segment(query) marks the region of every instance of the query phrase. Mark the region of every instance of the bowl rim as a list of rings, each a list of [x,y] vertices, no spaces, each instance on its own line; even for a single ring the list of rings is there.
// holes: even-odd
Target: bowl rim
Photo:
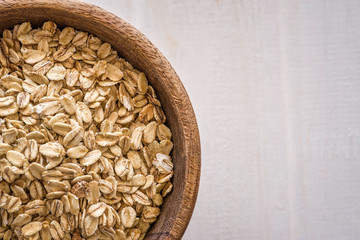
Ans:
[[[184,147],[184,151],[181,156],[185,161],[185,166],[184,185],[181,202],[177,215],[174,222],[169,231],[160,233],[152,233],[155,235],[150,239],[181,239],[187,227],[195,207],[200,181],[201,157],[201,152],[199,131],[193,108],[187,93],[179,77],[168,61],[160,51],[151,42],[148,38],[133,26],[121,18],[112,13],[92,4],[76,0],[14,0],[2,0],[0,3],[0,12],[10,11],[11,7],[21,9],[32,7],[56,9],[73,13],[85,15],[100,24],[105,25],[113,29],[116,33],[124,32],[125,29],[131,32],[131,38],[139,41],[140,45],[149,47],[149,51],[143,54],[151,53],[153,64],[161,67],[162,74],[166,77],[163,80],[167,88],[171,89],[171,94],[175,103],[174,109],[182,135],[181,135]]]

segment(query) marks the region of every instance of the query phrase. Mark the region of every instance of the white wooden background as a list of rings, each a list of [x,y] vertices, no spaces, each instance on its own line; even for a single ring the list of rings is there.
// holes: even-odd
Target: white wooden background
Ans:
[[[305,240],[360,240],[360,1],[290,0],[247,0],[231,1],[219,0],[147,1],[87,0],[114,13],[131,23],[146,35],[165,55],[179,74],[191,98],[198,120],[202,144],[202,171],[200,191],[195,211],[184,239]]]

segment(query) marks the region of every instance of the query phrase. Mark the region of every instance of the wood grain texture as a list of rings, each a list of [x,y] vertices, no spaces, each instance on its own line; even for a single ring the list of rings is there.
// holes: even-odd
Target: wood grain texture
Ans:
[[[164,111],[167,117],[167,121],[173,133],[174,150],[172,154],[175,167],[173,180],[174,188],[172,193],[167,196],[162,207],[162,211],[157,221],[150,230],[146,239],[181,239],[193,212],[198,190],[200,178],[200,141],[198,129],[194,113],[188,96],[178,76],[169,63],[159,51],[146,37],[133,27],[118,17],[94,5],[76,1],[50,1],[40,0],[30,1],[1,0],[0,5],[0,30],[6,29],[24,21],[29,21],[36,27],[49,20],[56,22],[60,26],[69,26],[92,33],[113,46],[119,53],[123,57],[133,64],[135,68],[145,72],[150,83],[154,88],[163,106]]]
[[[141,31],[161,50],[177,71],[189,95],[197,116],[202,143],[202,168],[199,195],[193,216],[184,236],[185,240],[239,240],[358,240],[360,233],[360,163],[359,159],[360,153],[360,2],[356,0],[240,0],[185,0],[181,1],[163,0],[88,0],[111,11],[127,20]]]

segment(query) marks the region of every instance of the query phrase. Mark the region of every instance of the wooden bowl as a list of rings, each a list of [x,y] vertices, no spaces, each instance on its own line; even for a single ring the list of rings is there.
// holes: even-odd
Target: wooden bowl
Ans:
[[[113,14],[91,4],[75,1],[21,0],[1,0],[0,5],[0,31],[4,30],[24,21],[30,21],[33,26],[41,26],[44,21],[53,20],[59,27],[70,26],[93,34],[112,45],[120,55],[130,62],[136,68],[146,73],[150,83],[154,88],[163,106],[167,119],[167,124],[171,128],[173,135],[174,148],[172,154],[174,164],[173,191],[165,199],[161,209],[161,213],[158,219],[152,226],[145,239],[181,239],[191,217],[194,208],[198,190],[200,177],[200,142],[198,129],[192,106],[187,94],[178,76],[167,60],[159,51],[142,33],[126,22]]]

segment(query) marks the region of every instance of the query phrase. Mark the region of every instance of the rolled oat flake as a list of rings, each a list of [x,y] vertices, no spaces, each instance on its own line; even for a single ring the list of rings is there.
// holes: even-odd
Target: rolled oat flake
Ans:
[[[165,125],[166,118],[153,88],[149,85],[145,74],[133,68],[131,64],[119,56],[109,43],[104,42],[94,35],[68,27],[59,30],[55,22],[43,22],[42,27],[33,29],[30,22],[25,22],[3,31],[0,46],[0,219],[0,239],[143,239],[150,226],[158,218],[163,199],[172,189],[173,164],[170,154],[173,147],[171,130]]]

